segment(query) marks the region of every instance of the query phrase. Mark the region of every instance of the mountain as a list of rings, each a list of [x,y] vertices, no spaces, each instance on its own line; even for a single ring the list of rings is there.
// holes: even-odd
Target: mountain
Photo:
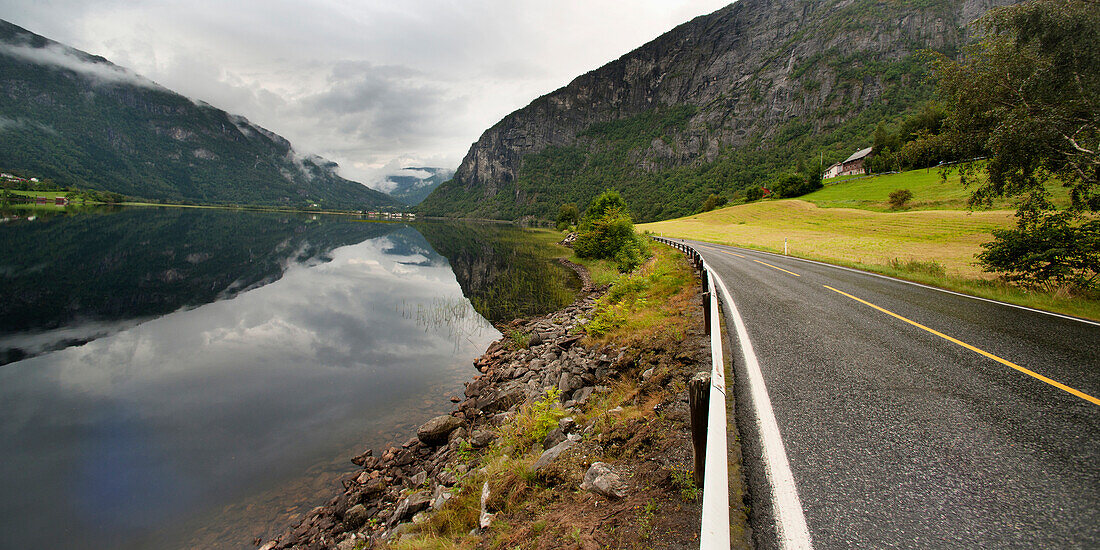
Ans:
[[[186,98],[99,57],[60,44],[5,21],[0,21],[0,168],[52,179],[60,185],[105,190],[145,199],[181,203],[304,206],[315,203],[330,208],[401,208],[391,197],[336,175],[337,164],[319,157],[299,155],[286,139],[231,113]]]
[[[442,183],[452,178],[454,174],[454,170],[443,168],[421,167],[412,167],[404,169],[402,174],[387,176],[388,182],[395,186],[387,194],[404,204],[414,206],[421,202]]]
[[[639,48],[508,115],[486,131],[470,149],[452,180],[442,185],[417,208],[426,215],[511,219],[525,217],[554,218],[561,203],[573,202],[582,208],[605,188],[618,188],[639,221],[663,219],[696,212],[711,192],[729,196],[738,189],[759,185],[778,171],[803,165],[826,166],[870,144],[875,126],[881,121],[894,122],[921,107],[932,96],[921,51],[927,49],[953,55],[968,39],[965,25],[990,8],[1012,0],[743,0],[683,24]]]

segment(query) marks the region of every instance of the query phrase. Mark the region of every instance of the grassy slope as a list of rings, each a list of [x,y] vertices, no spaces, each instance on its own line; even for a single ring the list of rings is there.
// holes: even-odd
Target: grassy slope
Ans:
[[[888,196],[894,190],[907,189],[914,194],[907,210],[966,210],[971,190],[961,184],[958,172],[951,171],[944,179],[937,168],[929,168],[894,174],[875,176],[856,179],[851,178],[827,180],[824,188],[800,198],[822,207],[831,208],[840,207],[864,209],[878,211],[888,211]],[[1060,206],[1068,205],[1068,195],[1062,187],[1050,186],[1049,190],[1055,203]],[[994,204],[993,209],[1015,210],[1015,201],[1001,200]]]
[[[967,190],[958,184],[957,176],[942,184],[937,171],[918,171],[838,183],[796,200],[765,201],[736,206],[683,218],[640,225],[637,229],[667,235],[780,252],[786,238],[792,255],[855,267],[988,298],[1100,320],[1100,301],[1093,296],[1074,296],[1025,291],[993,281],[991,275],[981,271],[974,258],[983,243],[992,240],[991,229],[1013,225],[1013,210],[964,211]],[[887,212],[885,200],[890,191],[905,187],[914,192],[914,208],[899,212]]]

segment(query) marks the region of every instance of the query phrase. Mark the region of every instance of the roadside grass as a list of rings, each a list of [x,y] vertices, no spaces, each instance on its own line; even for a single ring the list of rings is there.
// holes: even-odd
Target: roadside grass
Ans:
[[[893,174],[872,176],[854,180],[826,180],[825,187],[799,198],[823,208],[854,208],[882,212],[891,211],[888,201],[889,193],[899,189],[907,189],[914,194],[904,210],[966,210],[968,198],[974,189],[963,186],[957,170],[948,170],[946,179],[942,177],[940,168],[929,168]],[[1053,202],[1061,208],[1070,204],[1067,190],[1056,183],[1047,187]],[[995,202],[992,210],[1015,210],[1018,199],[1003,199]]]
[[[530,468],[542,453],[542,440],[565,414],[556,388],[548,388],[542,398],[525,403],[514,417],[495,429],[497,436],[486,449],[470,449],[460,454],[468,469],[453,490],[454,496],[424,521],[410,528],[415,537],[392,542],[388,547],[402,550],[425,549],[519,548],[550,547],[573,544],[579,547],[592,547],[591,529],[584,532],[564,518],[576,517],[581,495],[573,489],[586,467],[594,461],[631,457],[643,450],[624,443],[644,425],[654,434],[667,433],[671,425],[655,413],[658,404],[686,391],[685,381],[676,378],[645,391],[636,372],[610,382],[608,392],[593,394],[587,404],[571,413],[579,426],[589,425],[584,437],[589,443],[583,452],[568,450],[545,472],[536,475]],[[647,243],[654,255],[632,274],[619,275],[596,309],[623,306],[625,321],[597,337],[589,335],[584,344],[624,343],[644,338],[650,346],[677,343],[690,325],[690,306],[695,306],[697,289],[692,270],[679,252],[659,243]],[[636,547],[636,539],[648,540],[659,519],[658,506],[667,504],[649,497],[636,519],[645,521],[619,533],[611,531],[618,540],[618,547]],[[488,481],[490,492],[487,508],[496,515],[488,531],[472,534],[478,523],[482,486]],[[682,482],[671,494],[678,503],[697,501],[699,494]]]
[[[663,333],[677,339],[682,338],[689,328],[689,319],[683,314],[688,303],[696,295],[692,282],[694,274],[690,266],[684,262],[680,253],[668,246],[649,241],[647,245],[653,256],[633,273],[618,276],[606,295],[600,299],[591,319],[585,328],[588,345],[614,344],[632,346]]]
[[[974,258],[981,249],[980,244],[992,240],[991,230],[1013,226],[1014,211],[974,211],[930,210],[887,213],[845,208],[821,208],[807,201],[791,199],[741,205],[678,219],[641,225],[639,229],[665,236],[686,238],[783,254],[785,238],[790,255],[882,274],[989,299],[1092,319],[1100,319],[1100,298],[1095,292],[1085,295],[1074,295],[1066,291],[1051,293],[1024,289],[1007,284],[982,271]]]

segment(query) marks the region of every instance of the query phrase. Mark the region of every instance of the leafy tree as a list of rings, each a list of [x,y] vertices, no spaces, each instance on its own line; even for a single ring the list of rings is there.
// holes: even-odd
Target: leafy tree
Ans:
[[[577,255],[582,258],[605,259],[615,259],[620,271],[624,272],[632,270],[640,264],[644,254],[644,245],[636,234],[632,220],[626,210],[626,205],[615,190],[607,190],[593,201],[581,223],[574,249]]]
[[[618,209],[624,212],[627,210],[625,201],[622,198],[618,191],[609,189],[594,199],[586,211],[583,221],[587,223],[604,216],[610,211],[614,209]]]
[[[557,226],[559,230],[563,230],[572,225],[576,225],[579,220],[579,211],[575,203],[565,203],[560,206],[557,221]]]
[[[962,170],[966,181],[977,185],[971,199],[973,204],[991,204],[996,197],[1039,191],[1052,177],[1069,187],[1073,209],[1095,211],[1100,207],[1097,185],[1100,175],[1100,4],[1079,0],[1038,0],[989,11],[978,23],[985,36],[957,61],[938,55],[935,73],[938,89],[949,110],[944,121],[946,146],[967,157],[989,156],[986,182],[976,180],[976,164]]]
[[[1081,288],[1095,285],[1100,244],[1098,222],[1086,214],[1100,210],[1100,4],[1081,0],[1037,0],[990,11],[978,23],[984,37],[956,61],[940,55],[935,65],[938,92],[944,99],[947,112],[940,144],[962,158],[989,156],[987,164],[972,163],[960,169],[964,183],[975,185],[970,201],[972,205],[990,205],[996,197],[1024,195],[1015,229],[994,231],[994,239],[978,257],[987,271],[1001,273],[1005,279],[1029,285],[1048,286],[1070,283]],[[1069,211],[1057,212],[1044,187],[1054,180],[1069,188],[1071,203]],[[983,167],[987,176],[984,182],[976,177]]]
[[[716,194],[711,194],[703,204],[701,211],[704,212],[711,211],[728,203],[728,199]]]
[[[753,186],[745,189],[745,198],[746,202],[751,202],[756,201],[761,199],[763,195],[763,190],[758,186]]]
[[[1088,219],[1069,211],[1054,211],[1042,208],[1023,207],[1017,212],[1018,224],[1014,229],[994,230],[995,241],[983,244],[984,251],[977,256],[986,271],[1001,273],[1006,280],[1050,290],[1067,285],[1082,289],[1088,288],[1094,285],[1100,272],[1100,220]]]

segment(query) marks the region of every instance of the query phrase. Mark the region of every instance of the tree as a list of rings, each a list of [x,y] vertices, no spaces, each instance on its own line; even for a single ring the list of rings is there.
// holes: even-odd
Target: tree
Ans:
[[[995,198],[1039,191],[1053,178],[1069,188],[1074,210],[1096,212],[1100,206],[1098,183],[1100,176],[1100,3],[1077,0],[1036,0],[990,11],[977,22],[984,35],[981,41],[968,49],[958,62],[939,54],[935,62],[936,87],[948,110],[943,120],[945,145],[965,158],[988,155],[986,182],[975,179],[978,166],[972,163],[963,169],[964,182],[976,185],[971,198],[972,205],[989,205]]]
[[[580,258],[607,259],[615,260],[620,271],[627,272],[639,265],[644,255],[644,244],[635,232],[632,220],[627,212],[625,203],[616,191],[608,190],[595,199],[586,212],[574,245],[574,251]]]
[[[572,225],[576,225],[579,220],[579,211],[575,203],[565,203],[560,206],[557,221],[557,226],[559,230],[563,230]]]
[[[583,222],[587,222],[602,217],[609,211],[616,208],[626,212],[626,204],[619,193],[615,190],[609,189],[594,199],[588,208],[585,213]]]
[[[989,157],[987,164],[971,163],[959,168],[964,184],[974,185],[970,205],[990,205],[996,197],[1023,195],[1015,229],[994,231],[994,239],[978,257],[987,271],[1001,273],[1006,280],[1041,286],[1070,283],[1081,288],[1095,285],[1099,223],[1087,215],[1100,209],[1100,3],[1082,0],[1036,0],[990,11],[977,22],[983,38],[956,61],[941,55],[934,61],[937,90],[947,108],[939,144],[960,158]],[[1056,181],[1069,188],[1070,210],[1058,212],[1044,187]],[[984,169],[985,182],[976,176]]]
[[[1007,280],[1052,291],[1061,286],[1088,288],[1094,285],[1100,272],[1100,220],[1087,220],[1072,212],[1025,207],[1017,212],[1018,222],[1014,229],[994,230],[995,241],[983,244],[984,251],[977,256],[986,271],[999,272]]]
[[[725,205],[729,201],[724,197],[711,193],[703,203],[701,211],[704,212],[710,211]]]

